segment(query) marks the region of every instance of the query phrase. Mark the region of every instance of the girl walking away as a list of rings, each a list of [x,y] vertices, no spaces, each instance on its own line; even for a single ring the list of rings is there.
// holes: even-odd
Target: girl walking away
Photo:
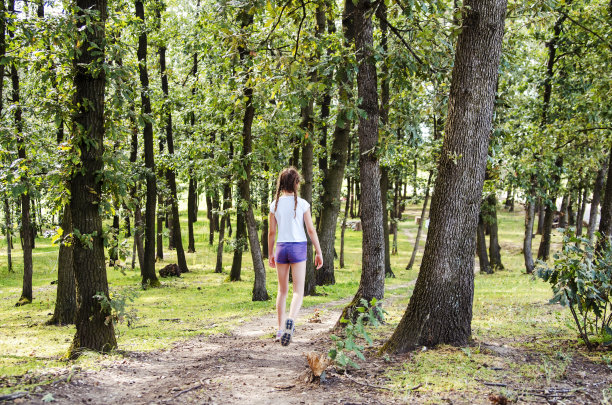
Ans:
[[[304,224],[316,251],[315,265],[318,270],[324,264],[317,234],[313,225],[309,202],[297,196],[300,180],[300,176],[296,168],[290,167],[283,170],[279,175],[275,197],[270,206],[268,243],[269,249],[269,266],[277,269],[278,281],[278,291],[276,304],[278,319],[278,331],[276,337],[284,347],[289,344],[295,330],[295,321],[303,301],[307,253],[307,240],[304,228]],[[286,301],[288,293],[289,269],[292,273],[293,283],[293,294],[289,314],[285,314]],[[274,249],[277,230],[276,250]]]

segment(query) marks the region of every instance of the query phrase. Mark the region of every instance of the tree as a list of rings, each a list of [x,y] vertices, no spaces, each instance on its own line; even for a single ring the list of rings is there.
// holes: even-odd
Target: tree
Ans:
[[[102,222],[99,211],[102,194],[102,177],[98,174],[104,170],[103,156],[104,130],[104,103],[106,75],[102,65],[104,58],[105,24],[107,17],[107,5],[105,0],[77,0],[76,11],[78,40],[73,64],[75,93],[73,102],[75,109],[72,128],[72,146],[80,156],[79,167],[75,168],[70,184],[71,193],[70,210],[72,218],[74,241],[73,256],[77,295],[76,333],[68,354],[72,357],[78,356],[83,349],[107,352],[117,346],[113,323],[110,318],[110,300],[106,272],[103,239]]]
[[[389,352],[404,352],[420,345],[433,346],[442,343],[457,345],[466,345],[470,337],[472,312],[475,238],[485,173],[489,139],[491,131],[497,80],[507,2],[503,0],[472,1],[465,0],[463,10],[463,28],[458,38],[451,84],[445,134],[431,206],[431,220],[424,255],[414,291],[402,320],[382,350]]]
[[[352,8],[352,0],[346,0],[346,7],[354,17],[356,54],[359,69],[357,77],[358,91],[358,96],[361,100],[359,107],[364,113],[360,115],[358,131],[359,141],[359,162],[361,185],[361,199],[360,207],[363,232],[362,247],[362,270],[359,288],[355,296],[349,305],[343,310],[343,317],[347,319],[352,318],[355,313],[355,308],[361,305],[361,298],[371,303],[372,299],[381,300],[384,296],[385,275],[383,218],[381,200],[380,179],[381,175],[376,150],[378,139],[378,130],[379,112],[376,67],[372,59],[373,35],[372,17],[371,8],[374,4],[367,0],[360,0]]]
[[[142,284],[146,286],[156,287],[160,285],[155,272],[155,250],[156,236],[155,232],[156,216],[157,191],[153,141],[153,128],[151,120],[151,103],[149,93],[149,78],[147,70],[147,31],[145,27],[145,20],[144,5],[141,0],[135,0],[135,10],[136,18],[140,20],[139,25],[138,48],[137,52],[139,73],[141,88],[141,97],[142,119],[144,122],[143,134],[144,142],[144,154],[145,166],[147,170],[146,175],[146,193],[144,233],[145,244],[144,249],[144,266],[141,266]]]
[[[27,163],[26,140],[23,131],[23,123],[22,108],[20,98],[20,81],[18,69],[14,59],[10,66],[11,69],[10,74],[12,86],[12,103],[14,104],[13,115],[15,125],[18,157],[26,168],[22,175],[23,189],[20,194],[21,210],[21,226],[20,231],[22,243],[24,268],[22,288],[22,292],[16,306],[19,306],[31,303],[32,299],[32,285],[33,265],[32,261],[33,235],[30,214],[30,200],[29,180],[27,172],[28,161]],[[8,7],[8,13],[15,13],[15,0],[9,0]],[[9,29],[9,38],[14,39],[14,30]]]

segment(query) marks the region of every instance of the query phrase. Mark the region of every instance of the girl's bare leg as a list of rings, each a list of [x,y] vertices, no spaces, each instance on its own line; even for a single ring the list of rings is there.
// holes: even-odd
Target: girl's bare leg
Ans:
[[[293,279],[293,292],[289,315],[288,317],[295,320],[298,314],[302,304],[303,300],[304,293],[304,289],[306,266],[306,261],[296,263],[292,263],[291,268]]]
[[[278,322],[278,330],[282,330],[284,326],[285,314],[286,301],[288,293],[288,286],[289,272],[290,264],[286,264],[276,263],[276,266],[278,278],[278,292],[277,296],[276,303]]]

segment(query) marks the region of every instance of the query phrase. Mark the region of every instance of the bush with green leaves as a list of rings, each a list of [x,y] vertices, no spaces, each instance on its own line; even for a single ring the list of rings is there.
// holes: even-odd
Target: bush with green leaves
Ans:
[[[344,330],[345,338],[332,334],[331,338],[334,342],[334,347],[331,348],[328,353],[329,358],[340,368],[345,369],[348,367],[359,368],[359,365],[351,358],[350,353],[352,353],[361,360],[365,360],[363,353],[364,346],[357,343],[356,339],[361,338],[369,345],[373,345],[373,341],[366,329],[366,325],[375,327],[380,325],[386,312],[381,307],[381,302],[374,298],[368,303],[363,297],[360,302],[363,305],[356,308],[358,314],[354,322],[349,319],[342,317],[340,323],[345,325]]]
[[[572,229],[567,229],[564,234],[562,250],[555,254],[552,266],[544,262],[539,261],[536,273],[538,277],[551,284],[554,294],[551,303],[558,303],[569,308],[579,332],[590,351],[593,347],[589,335],[601,340],[606,345],[612,343],[612,305],[611,301],[612,285],[612,249],[609,244],[606,249],[596,253],[592,242],[585,238],[577,237]]]

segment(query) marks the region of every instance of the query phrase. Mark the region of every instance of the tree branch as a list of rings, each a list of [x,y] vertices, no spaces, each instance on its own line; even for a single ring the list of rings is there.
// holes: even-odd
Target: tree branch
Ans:
[[[569,21],[586,31],[590,33],[599,39],[612,50],[612,44],[611,44],[604,38],[599,34],[588,28],[579,22],[571,18],[566,12],[562,11],[559,12],[564,15]]]

